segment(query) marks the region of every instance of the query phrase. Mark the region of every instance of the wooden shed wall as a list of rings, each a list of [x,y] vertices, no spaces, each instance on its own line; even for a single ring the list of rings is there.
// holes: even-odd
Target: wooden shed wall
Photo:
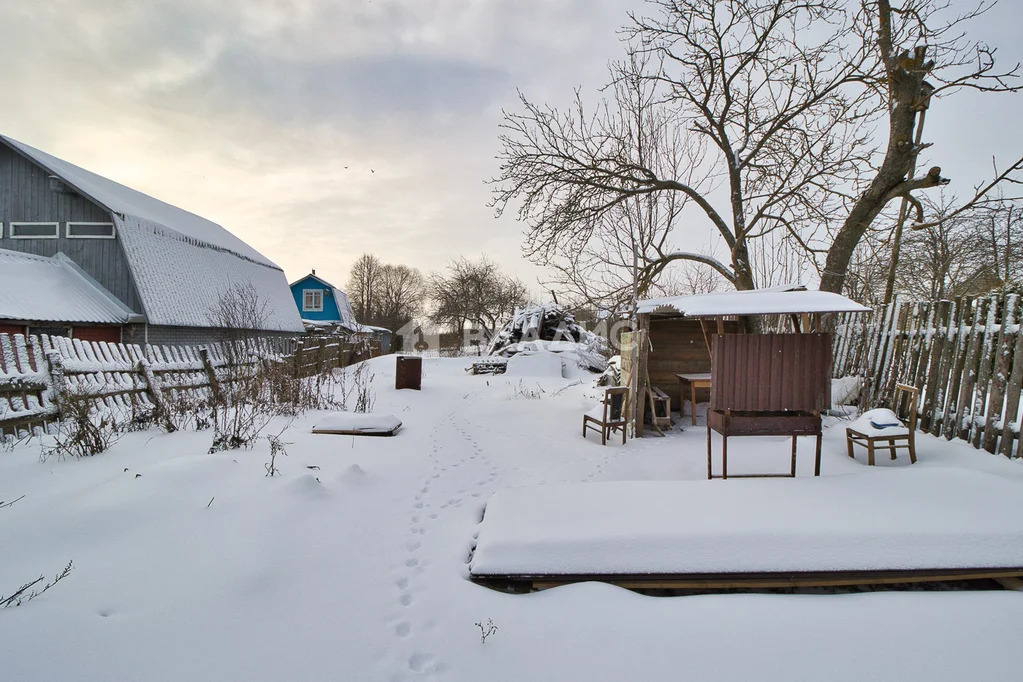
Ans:
[[[3,224],[0,248],[49,257],[62,251],[110,292],[135,312],[141,312],[142,308],[119,239],[66,239],[66,222],[112,222],[112,216],[105,210],[82,196],[56,193],[49,188],[48,172],[0,142],[0,220]],[[42,222],[59,222],[58,239],[13,239],[9,238],[11,221]]]
[[[831,333],[772,334],[734,334],[714,335],[712,342],[714,361],[711,409],[730,409],[742,411],[823,411],[830,408],[833,341]]]
[[[651,384],[661,389],[670,396],[673,411],[680,408],[677,373],[710,373],[711,361],[699,320],[681,318],[663,318],[651,317],[649,324],[651,347],[648,352],[648,368]],[[738,322],[730,321],[725,323],[725,332],[736,333],[742,330]],[[706,390],[697,392],[697,402],[710,399]],[[716,325],[713,320],[706,323],[709,336],[716,332]]]

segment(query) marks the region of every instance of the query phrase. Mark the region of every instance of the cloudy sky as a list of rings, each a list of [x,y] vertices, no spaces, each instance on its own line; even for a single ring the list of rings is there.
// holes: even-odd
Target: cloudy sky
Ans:
[[[591,95],[605,80],[607,61],[623,53],[616,33],[630,9],[643,9],[641,0],[52,0],[0,3],[0,132],[220,223],[282,266],[292,281],[314,269],[323,277],[343,285],[353,260],[365,252],[427,271],[438,270],[454,257],[487,254],[534,286],[539,272],[520,257],[522,227],[510,216],[495,220],[485,180],[496,175],[500,109],[516,107],[516,88],[535,100],[564,104],[578,85]],[[993,152],[1003,161],[1023,155],[1023,95],[978,99],[967,94],[931,110],[926,127],[934,159],[954,181],[953,189],[965,195],[990,166]],[[1023,23],[1023,2],[1006,0],[975,25],[977,35],[1000,47],[999,58],[1014,63],[1023,59],[1018,32]],[[703,226],[692,226],[688,246],[713,245]]]

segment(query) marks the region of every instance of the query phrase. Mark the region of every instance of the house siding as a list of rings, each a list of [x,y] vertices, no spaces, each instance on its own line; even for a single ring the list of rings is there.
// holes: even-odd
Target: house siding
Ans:
[[[306,278],[292,284],[291,289],[300,316],[304,319],[327,322],[336,322],[341,320],[337,305],[330,288],[307,276]],[[303,311],[303,304],[304,292],[308,290],[318,290],[323,292],[323,311]]]
[[[12,150],[4,144],[0,144],[0,220],[3,224],[0,248],[46,256],[52,256],[61,252],[73,259],[82,269],[135,312],[142,312],[141,303],[133,281],[119,239],[66,239],[65,234],[67,221],[100,222],[113,222],[112,217],[107,211],[84,197],[54,192],[49,187],[48,172]],[[10,239],[10,221],[59,222],[58,239]]]
[[[212,328],[149,325],[139,324],[124,327],[122,338],[125,343],[160,345],[194,346],[220,342],[232,337],[234,330],[227,330]],[[292,338],[297,335],[292,332],[254,331],[253,335],[261,338],[276,339]]]

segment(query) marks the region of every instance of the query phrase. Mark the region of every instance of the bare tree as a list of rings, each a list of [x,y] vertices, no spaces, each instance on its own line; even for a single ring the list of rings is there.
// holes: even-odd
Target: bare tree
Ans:
[[[578,92],[573,110],[563,111],[533,103],[520,94],[522,111],[504,114],[500,175],[495,181],[494,205],[500,213],[517,201],[519,218],[528,225],[526,253],[539,262],[548,263],[554,254],[579,252],[605,217],[638,195],[681,193],[703,222],[709,222],[729,255],[725,262],[684,249],[660,254],[648,268],[650,275],[676,259],[699,262],[716,270],[736,288],[747,289],[766,284],[754,262],[771,257],[775,246],[805,253],[821,271],[821,289],[841,291],[852,254],[874,220],[894,199],[905,198],[922,222],[922,208],[911,192],[947,183],[936,166],[918,178],[911,173],[924,143],[914,144],[919,109],[932,99],[967,88],[989,91],[1015,90],[1016,67],[998,73],[991,49],[965,39],[960,27],[986,7],[940,22],[940,0],[906,0],[894,8],[889,0],[864,0],[860,12],[849,12],[841,0],[654,0],[655,17],[631,15],[628,59],[612,68],[613,85],[637,73],[648,87],[642,103],[651,113],[639,120],[659,123],[639,127],[629,108],[605,103],[589,114]],[[883,150],[875,141],[872,128],[887,114],[890,140]],[[686,150],[700,162],[684,166],[671,162],[682,157]],[[998,176],[1003,179],[1023,166],[1023,159]]]
[[[453,261],[447,268],[448,275],[436,273],[429,278],[429,296],[434,306],[429,318],[436,323],[449,325],[454,331],[463,331],[467,325],[472,325],[484,335],[484,341],[489,343],[500,324],[514,312],[515,308],[526,304],[529,298],[527,289],[520,280],[501,273],[497,264],[482,256],[477,262],[462,258]]]
[[[506,114],[495,206],[502,211],[514,200],[520,201],[519,217],[529,225],[527,251],[540,260],[569,241],[567,234],[583,238],[600,217],[634,196],[667,192],[681,193],[713,227],[729,254],[726,264],[691,250],[665,253],[649,269],[655,270],[674,260],[691,260],[709,265],[740,290],[756,286],[750,243],[779,229],[804,242],[842,200],[841,187],[852,180],[871,154],[867,124],[880,107],[868,90],[841,87],[855,79],[870,62],[867,48],[808,27],[845,20],[838,1],[758,0],[724,3],[709,0],[665,0],[651,3],[661,13],[655,17],[632,16],[630,58],[613,69],[615,82],[641,66],[640,76],[653,91],[646,102],[658,124],[638,133],[627,117],[606,106],[590,117],[577,100],[575,111],[565,113],[539,106],[522,97],[523,113]],[[698,162],[684,166],[670,162],[683,156],[686,150]]]
[[[1011,84],[1018,79],[1019,63],[1004,71],[997,70],[993,49],[982,43],[966,39],[962,29],[965,23],[988,10],[993,3],[979,3],[974,10],[942,21],[940,14],[949,7],[935,0],[906,0],[893,6],[889,0],[865,3],[866,10],[862,13],[861,33],[865,46],[876,35],[877,66],[863,75],[864,82],[881,93],[888,110],[889,136],[883,160],[867,186],[851,204],[848,215],[832,241],[821,276],[821,289],[838,292],[842,290],[848,265],[856,246],[879,213],[893,200],[901,198],[914,210],[918,229],[925,226],[923,205],[912,192],[949,183],[936,165],[921,176],[913,177],[918,154],[930,144],[923,144],[917,132],[922,123],[922,112],[936,99],[967,88],[989,92],[1017,91],[1020,86]],[[986,196],[998,183],[1023,168],[1022,157],[985,187],[978,190],[974,197],[954,213],[985,202]]]
[[[225,339],[232,340],[245,337],[255,330],[265,329],[269,315],[268,302],[260,297],[258,290],[250,281],[234,282],[219,296],[215,305],[208,315],[209,322],[215,326],[225,330]]]
[[[402,265],[388,265],[381,267],[378,286],[376,288],[372,314],[368,323],[396,330],[406,325],[422,310],[426,289],[424,277],[418,269]]]
[[[374,307],[383,267],[383,263],[375,256],[368,254],[363,254],[353,264],[348,281],[346,291],[357,319],[366,323],[375,313]]]

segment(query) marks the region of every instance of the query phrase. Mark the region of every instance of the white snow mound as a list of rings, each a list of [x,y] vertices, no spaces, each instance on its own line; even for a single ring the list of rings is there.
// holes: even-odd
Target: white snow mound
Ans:
[[[563,362],[561,356],[549,351],[533,351],[531,352],[521,352],[509,358],[506,371],[506,376],[517,376],[563,378],[564,374]]]

